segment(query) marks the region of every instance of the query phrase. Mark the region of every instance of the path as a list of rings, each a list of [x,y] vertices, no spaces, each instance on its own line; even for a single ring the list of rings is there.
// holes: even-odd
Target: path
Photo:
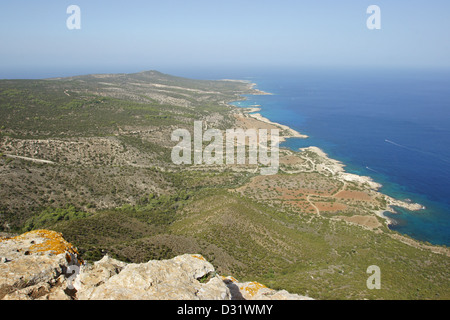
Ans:
[[[40,159],[36,159],[27,157],[12,155],[5,154],[6,157],[20,159],[28,161],[30,161],[38,163],[51,164],[55,164],[55,162],[47,160]]]

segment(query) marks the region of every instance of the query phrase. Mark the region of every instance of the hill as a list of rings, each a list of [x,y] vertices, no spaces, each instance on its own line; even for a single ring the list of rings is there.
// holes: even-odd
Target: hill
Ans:
[[[279,128],[288,136],[292,133],[281,126],[253,117],[248,110],[238,109],[227,103],[244,98],[243,94],[265,94],[246,81],[209,81],[185,79],[151,71],[134,74],[93,75],[43,80],[0,80],[0,231],[15,234],[33,230],[49,229],[61,232],[68,241],[77,247],[83,258],[92,263],[107,255],[127,263],[144,263],[150,260],[172,259],[187,253],[201,253],[220,274],[231,274],[243,281],[257,281],[277,290],[285,289],[292,293],[306,294],[316,299],[449,299],[449,250],[413,240],[390,230],[382,213],[395,204],[415,209],[414,204],[403,203],[379,193],[377,185],[367,178],[348,174],[340,164],[313,147],[296,152],[280,150],[280,172],[272,176],[260,176],[253,165],[226,165],[177,166],[171,162],[170,151],[175,144],[171,139],[172,130],[184,128],[192,132],[194,120],[200,120],[209,128]],[[367,289],[368,266],[377,265],[382,271],[381,290]]]

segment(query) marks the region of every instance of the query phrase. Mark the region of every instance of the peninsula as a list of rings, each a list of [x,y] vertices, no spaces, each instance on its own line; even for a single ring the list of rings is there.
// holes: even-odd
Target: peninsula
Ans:
[[[174,129],[185,129],[193,134],[193,121],[201,121],[208,128],[223,130],[235,128],[280,129],[281,138],[308,138],[301,133],[256,114],[263,105],[244,109],[229,104],[251,94],[265,94],[249,81],[217,81],[195,80],[171,76],[154,70],[132,74],[102,74],[40,80],[0,80],[0,235],[9,238],[34,230],[51,230],[59,233],[77,249],[81,258],[90,265],[107,257],[129,264],[171,259],[188,254],[199,254],[212,264],[217,274],[234,276],[242,282],[256,281],[269,288],[318,299],[448,299],[450,292],[450,254],[447,247],[430,245],[389,230],[389,220],[382,214],[396,206],[419,211],[423,206],[389,197],[379,191],[380,185],[371,179],[346,172],[344,164],[331,158],[318,148],[310,147],[295,151],[281,148],[279,152],[279,170],[277,174],[264,176],[259,174],[258,165],[239,164],[177,165],[171,161],[171,151],[176,143],[170,139]],[[381,290],[367,289],[367,267],[377,265],[383,273]]]

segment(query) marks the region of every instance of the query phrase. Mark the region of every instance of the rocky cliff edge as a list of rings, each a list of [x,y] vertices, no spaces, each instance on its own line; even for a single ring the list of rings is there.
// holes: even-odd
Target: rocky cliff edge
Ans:
[[[60,233],[48,230],[36,230],[14,237],[0,237],[0,299],[7,300],[156,300],[310,300],[311,298],[289,293],[284,290],[276,291],[256,282],[241,283],[233,277],[224,277],[216,274],[213,265],[197,254],[185,254],[169,260],[153,260],[139,264],[122,262],[107,256],[92,264],[85,263],[74,246],[67,242]]]

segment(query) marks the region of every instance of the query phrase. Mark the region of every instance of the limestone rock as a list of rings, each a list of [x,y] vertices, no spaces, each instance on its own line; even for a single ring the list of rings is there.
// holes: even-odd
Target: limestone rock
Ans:
[[[310,298],[288,293],[287,291],[274,291],[257,282],[241,283],[231,277],[222,277],[216,274],[214,267],[199,254],[185,254],[169,260],[154,260],[138,264],[132,263],[128,264],[106,256],[99,261],[89,265],[84,264],[74,246],[64,240],[60,233],[46,230],[36,230],[16,237],[0,238],[0,299],[24,300],[28,299],[51,300],[68,300],[72,299],[87,300],[240,300],[297,300]]]
[[[248,282],[242,283],[238,282],[235,278],[231,277],[222,277],[222,279],[227,285],[230,290],[231,295],[233,300],[314,300],[306,296],[302,296],[297,294],[291,294],[285,290],[278,291],[268,288],[264,285],[257,282]]]
[[[113,259],[108,256],[104,256],[102,259],[96,262],[92,265],[86,265],[82,266],[80,272],[79,276],[75,280],[74,286],[77,291],[77,295],[78,299],[86,300],[91,294],[93,290],[97,287],[103,284],[113,276],[120,273],[127,264],[123,262]]]
[[[192,255],[186,254],[170,260],[157,261],[153,260],[146,263],[136,264],[129,264],[122,268],[120,272],[112,276],[101,284],[96,286],[92,287],[92,283],[87,285],[82,285],[78,287],[78,299],[108,300],[178,300],[229,299],[230,295],[227,287],[221,279],[214,277],[206,283],[200,283],[200,279],[214,272],[214,267],[200,255]],[[104,263],[99,264],[90,271],[84,270],[81,272],[80,281],[91,276],[82,274],[95,272],[101,270],[102,275],[106,273]],[[110,264],[117,264],[111,259]]]
[[[0,239],[0,257],[2,257],[0,264],[0,299],[32,299],[56,297],[63,298],[61,291],[67,289],[67,280],[64,276],[69,268],[73,265],[79,265],[78,258],[78,253],[75,247],[65,241],[60,233],[46,230],[36,230],[16,237]],[[65,299],[70,297],[64,294]]]

